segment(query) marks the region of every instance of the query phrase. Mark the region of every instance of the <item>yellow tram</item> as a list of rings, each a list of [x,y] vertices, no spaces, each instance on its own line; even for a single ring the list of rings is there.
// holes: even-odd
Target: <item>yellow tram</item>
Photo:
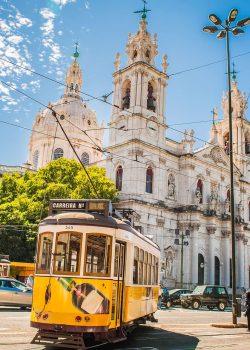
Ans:
[[[158,284],[160,251],[157,245],[134,229],[126,222],[111,216],[112,212],[110,200],[51,200],[50,205],[50,215],[40,223],[36,259],[36,267],[33,291],[33,300],[31,316],[31,326],[39,329],[32,342],[36,344],[51,345],[66,347],[72,349],[84,349],[98,344],[116,342],[126,338],[127,332],[140,323],[144,323],[148,320],[155,320],[153,315],[156,311],[159,292]]]

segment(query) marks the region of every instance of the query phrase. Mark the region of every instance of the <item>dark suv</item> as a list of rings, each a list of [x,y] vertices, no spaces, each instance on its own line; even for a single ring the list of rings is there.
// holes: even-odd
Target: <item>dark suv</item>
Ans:
[[[220,311],[224,311],[228,304],[230,304],[229,296],[225,287],[224,286],[208,285],[203,285],[201,286],[197,286],[191,294],[181,295],[181,306],[184,308],[188,308],[190,305],[193,309],[198,310],[202,306],[207,306],[207,308],[211,310],[216,306]]]
[[[182,294],[188,294],[192,293],[192,291],[187,289],[174,289],[169,291],[169,295],[166,297],[162,298],[162,302],[161,302],[166,308],[170,308],[173,305],[179,305],[181,304],[181,300],[180,299]]]

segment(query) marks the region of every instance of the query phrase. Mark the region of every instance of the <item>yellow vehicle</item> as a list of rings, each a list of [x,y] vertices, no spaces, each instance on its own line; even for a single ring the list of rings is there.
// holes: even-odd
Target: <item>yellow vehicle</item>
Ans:
[[[39,235],[36,258],[36,267],[33,291],[33,300],[31,316],[31,326],[39,329],[31,343],[53,346],[75,349],[86,349],[93,346],[108,343],[112,343],[126,339],[126,334],[140,323],[144,323],[148,320],[155,321],[154,314],[157,310],[159,290],[158,284],[160,251],[157,245],[134,229],[127,223],[111,216],[111,203],[107,200],[51,200],[50,205],[50,216],[44,219],[39,226]]]

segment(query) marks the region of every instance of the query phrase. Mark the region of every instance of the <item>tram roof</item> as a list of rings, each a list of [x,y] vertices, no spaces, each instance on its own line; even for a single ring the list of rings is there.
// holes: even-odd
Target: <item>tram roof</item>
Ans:
[[[151,245],[160,250],[159,246],[151,240],[130,226],[130,225],[123,221],[115,218],[111,216],[106,216],[96,213],[72,212],[65,212],[53,215],[47,217],[40,222],[39,226],[52,225],[80,225],[108,227],[128,231],[137,236]]]

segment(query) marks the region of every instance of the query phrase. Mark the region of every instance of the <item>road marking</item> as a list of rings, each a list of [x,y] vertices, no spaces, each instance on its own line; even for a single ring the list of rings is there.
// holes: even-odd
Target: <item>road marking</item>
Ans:
[[[27,334],[27,332],[0,332],[0,335],[14,335],[23,334]]]

